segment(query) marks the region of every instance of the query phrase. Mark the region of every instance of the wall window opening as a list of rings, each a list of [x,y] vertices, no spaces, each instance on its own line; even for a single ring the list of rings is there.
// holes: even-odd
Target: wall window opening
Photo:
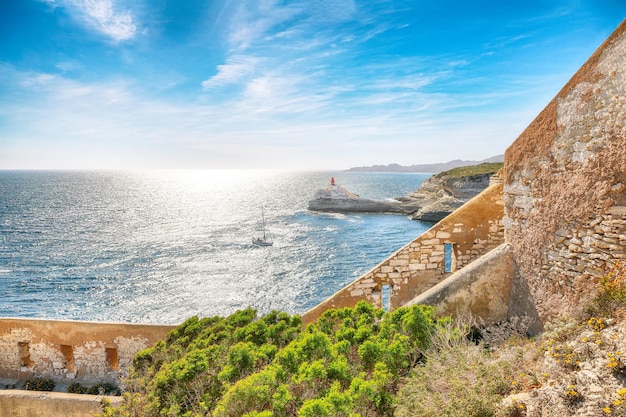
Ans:
[[[455,247],[454,243],[445,243],[444,248],[444,264],[445,272],[448,273],[456,271],[457,267],[457,263]]]
[[[388,284],[384,284],[382,285],[381,298],[381,308],[385,310],[386,311],[390,311],[390,285]]]
[[[75,372],[75,368],[73,351],[73,347],[70,345],[60,345],[60,350],[64,358],[65,363],[65,367],[68,371],[73,372]]]
[[[33,366],[33,362],[30,356],[30,345],[29,341],[22,341],[18,343],[18,352],[20,359],[21,366],[24,367],[30,368]]]
[[[112,348],[105,348],[106,359],[107,365],[110,370],[113,370],[118,371],[119,369],[118,353],[116,348],[110,347]]]

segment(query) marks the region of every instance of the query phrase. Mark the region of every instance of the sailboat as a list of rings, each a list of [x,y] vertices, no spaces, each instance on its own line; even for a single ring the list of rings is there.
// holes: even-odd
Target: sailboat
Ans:
[[[261,237],[253,237],[251,242],[255,245],[260,246],[272,246],[273,244],[270,233],[266,229],[266,223],[264,215],[264,210],[263,205],[261,205],[262,223],[263,236]]]

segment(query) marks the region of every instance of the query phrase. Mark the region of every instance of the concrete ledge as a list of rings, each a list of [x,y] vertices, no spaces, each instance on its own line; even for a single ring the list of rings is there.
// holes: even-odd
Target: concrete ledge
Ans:
[[[27,391],[17,390],[0,390],[0,416],[15,417],[91,417],[98,413],[102,413],[102,401],[105,400],[114,405],[119,405],[122,401],[122,397],[117,397],[74,394],[51,392]]]
[[[454,316],[469,314],[474,317],[482,319],[486,324],[506,320],[508,315],[512,282],[517,273],[517,268],[511,247],[507,244],[502,244],[450,276],[435,286],[421,294],[407,304],[426,304],[436,306],[438,314]]]

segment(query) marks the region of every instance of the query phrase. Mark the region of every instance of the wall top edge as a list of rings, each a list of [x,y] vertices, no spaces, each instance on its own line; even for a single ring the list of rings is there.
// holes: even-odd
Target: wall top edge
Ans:
[[[4,317],[0,317],[0,323],[5,322],[21,322],[28,323],[28,322],[40,324],[47,323],[66,323],[70,324],[93,325],[122,326],[129,326],[148,327],[161,328],[166,327],[175,328],[180,324],[152,323],[119,322],[109,321],[95,321],[77,320],[59,319],[37,318]]]

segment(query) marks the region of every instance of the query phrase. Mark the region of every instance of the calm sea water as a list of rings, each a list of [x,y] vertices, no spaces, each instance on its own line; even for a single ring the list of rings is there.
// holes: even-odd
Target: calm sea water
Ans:
[[[0,171],[0,316],[163,323],[178,323],[193,315],[226,315],[249,305],[263,313],[276,309],[300,314],[346,285],[429,228],[429,224],[413,221],[401,215],[325,214],[307,211],[307,203],[317,189],[325,187],[333,175],[341,185],[366,198],[381,199],[398,197],[418,188],[428,174],[394,174],[372,173],[249,171],[224,171],[71,172]],[[261,220],[261,204],[265,207],[266,220],[275,243],[273,247],[256,247],[251,244],[251,237],[259,232]]]

